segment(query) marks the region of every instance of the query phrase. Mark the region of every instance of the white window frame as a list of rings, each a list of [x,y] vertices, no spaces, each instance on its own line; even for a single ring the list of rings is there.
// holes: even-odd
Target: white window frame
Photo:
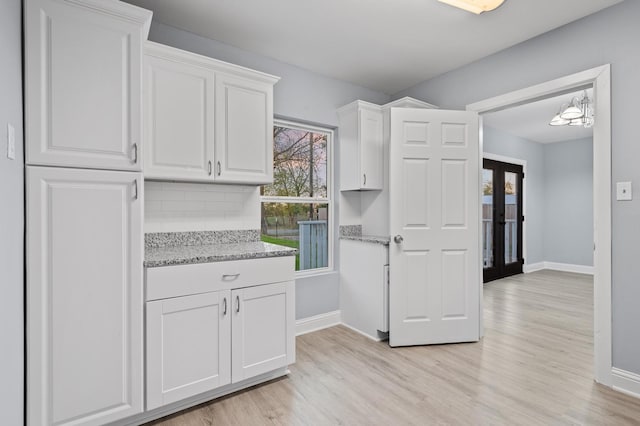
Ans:
[[[278,119],[274,119],[273,127],[284,127],[317,133],[322,133],[327,135],[327,198],[315,197],[295,197],[261,196],[260,203],[271,202],[307,204],[326,204],[328,212],[327,229],[327,259],[328,267],[297,271],[295,276],[300,278],[325,274],[334,271],[334,234],[336,215],[334,201],[334,137],[334,130],[330,128],[311,125],[300,122]]]

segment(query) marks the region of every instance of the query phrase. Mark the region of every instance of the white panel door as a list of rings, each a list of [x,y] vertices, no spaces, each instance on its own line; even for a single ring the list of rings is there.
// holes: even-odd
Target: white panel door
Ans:
[[[230,383],[231,375],[231,308],[229,291],[220,291],[155,301],[147,302],[146,318],[147,360],[146,368],[147,380],[147,406],[148,410],[220,387]]]
[[[27,0],[25,10],[26,36],[25,40],[26,112],[26,163],[34,165],[49,165],[124,170],[141,170],[141,85],[142,41],[146,36],[145,25],[151,20],[151,12],[120,2],[93,1]]]
[[[232,291],[233,312],[232,317],[232,382],[235,383],[285,366],[295,362],[295,306],[294,281],[245,288]]]
[[[478,118],[475,112],[392,108],[391,114],[390,189],[390,227],[392,238],[390,249],[390,346],[397,346],[477,341],[479,337],[480,318],[479,303],[482,273],[479,251],[479,179],[480,173],[479,158]]]
[[[214,131],[214,71],[176,58],[171,54],[175,49],[167,48],[163,49],[155,45],[146,49],[144,65],[145,69],[145,161],[144,174],[146,178],[198,181],[213,181]]]
[[[27,170],[27,389],[28,425],[100,425],[143,412],[143,242],[142,173],[52,168],[29,166]]]
[[[216,127],[215,180],[219,182],[268,184],[273,182],[273,84],[225,74],[216,74],[216,100],[215,123]]]

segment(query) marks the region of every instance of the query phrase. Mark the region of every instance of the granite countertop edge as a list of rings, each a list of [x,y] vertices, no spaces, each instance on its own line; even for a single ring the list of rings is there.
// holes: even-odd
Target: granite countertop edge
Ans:
[[[363,235],[342,235],[339,239],[357,241],[376,244],[386,245],[390,245],[390,237],[383,236]]]
[[[274,257],[293,256],[297,254],[298,249],[262,242],[249,242],[245,243],[183,246],[178,246],[154,248],[147,248],[145,251],[145,259],[143,263],[143,267],[150,268],[178,265],[182,265],[228,261],[254,259]]]

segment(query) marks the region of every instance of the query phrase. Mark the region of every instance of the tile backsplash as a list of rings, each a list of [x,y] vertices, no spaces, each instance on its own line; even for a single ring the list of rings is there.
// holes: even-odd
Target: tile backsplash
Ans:
[[[259,187],[254,186],[167,182],[145,181],[145,233],[154,232],[212,231],[233,229],[237,230],[260,229],[260,202]]]

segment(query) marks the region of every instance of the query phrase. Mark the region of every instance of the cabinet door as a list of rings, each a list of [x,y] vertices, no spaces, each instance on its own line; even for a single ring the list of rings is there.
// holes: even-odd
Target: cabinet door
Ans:
[[[222,291],[147,302],[146,320],[147,328],[147,409],[153,409],[230,383],[231,361],[231,311],[229,291]]]
[[[198,181],[212,181],[214,140],[214,72],[209,69],[176,60],[164,55],[160,48],[153,48],[145,57],[145,161],[144,174],[146,178]]]
[[[273,84],[225,74],[216,74],[216,125],[215,180],[219,182],[264,184],[273,182]]]
[[[27,398],[27,420],[29,425],[95,425],[108,423],[143,411],[143,290],[142,173],[34,167],[27,169]]]
[[[364,109],[359,110],[359,135],[360,151],[361,189],[378,190],[383,189],[383,116],[381,112]]]
[[[294,281],[245,288],[232,291],[233,310],[232,329],[232,379],[233,383],[274,370],[295,362],[295,337],[294,333],[295,317],[295,308]]]
[[[146,35],[146,28],[151,18],[151,12],[121,2],[86,0],[82,2],[65,0],[27,0],[25,12],[26,34],[25,40],[26,116],[26,163],[31,164],[141,171],[141,86],[142,42]]]

